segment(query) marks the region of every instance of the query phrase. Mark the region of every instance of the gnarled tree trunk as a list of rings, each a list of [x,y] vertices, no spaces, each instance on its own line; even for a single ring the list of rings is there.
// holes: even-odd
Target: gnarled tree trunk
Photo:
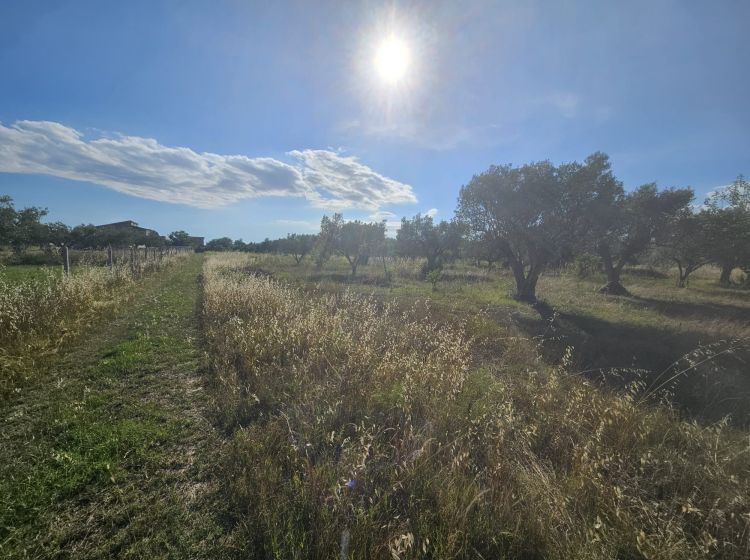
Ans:
[[[536,303],[537,300],[535,295],[536,287],[541,271],[536,267],[532,265],[527,272],[520,261],[513,259],[509,263],[514,275],[516,286],[516,290],[515,299],[530,303]]]
[[[620,278],[624,263],[622,259],[615,265],[607,247],[600,248],[600,253],[607,277],[607,282],[598,292],[610,295],[629,295],[628,290],[622,284]]]
[[[605,268],[607,275],[607,283],[598,292],[610,295],[630,295],[627,289],[622,284],[620,280],[621,271],[621,267],[615,267],[611,268]]]
[[[678,274],[677,287],[682,288],[688,287],[689,283],[689,277],[691,273],[700,268],[705,263],[689,263],[684,266],[681,262],[677,261],[678,270]]]
[[[731,279],[731,274],[735,266],[728,264],[722,264],[721,269],[721,273],[719,283],[723,286],[729,286]]]
[[[350,265],[351,269],[351,276],[353,279],[356,275],[357,268],[359,263],[359,255],[355,255],[353,258],[348,255],[344,255]]]

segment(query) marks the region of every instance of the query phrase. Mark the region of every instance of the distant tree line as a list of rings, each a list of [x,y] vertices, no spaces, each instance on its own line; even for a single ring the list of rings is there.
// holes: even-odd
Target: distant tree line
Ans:
[[[508,267],[515,278],[515,295],[519,300],[535,302],[538,280],[545,271],[584,256],[597,259],[606,279],[602,293],[628,294],[621,278],[625,265],[637,263],[647,253],[654,259],[673,264],[678,270],[677,286],[686,287],[693,272],[710,263],[721,268],[720,283],[728,286],[733,269],[750,270],[750,184],[741,174],[733,183],[710,194],[701,206],[694,205],[694,191],[688,187],[659,190],[653,182],[628,191],[614,175],[608,155],[597,152],[582,161],[555,165],[546,160],[519,166],[506,165],[494,166],[477,175],[461,188],[454,220],[435,222],[431,216],[421,215],[402,219],[395,239],[386,238],[386,224],[347,220],[340,214],[322,217],[319,234],[291,234],[279,239],[250,242],[225,237],[208,241],[206,250],[289,254],[300,264],[308,255],[319,268],[335,254],[346,260],[354,278],[359,266],[379,257],[387,274],[386,257],[397,256],[425,259],[421,274],[426,277],[459,257]],[[142,243],[143,239],[112,239],[118,234],[86,225],[70,228],[61,223],[42,224],[46,209],[34,208],[15,210],[9,197],[0,197],[0,243],[21,251],[27,245],[50,243],[84,247]],[[189,244],[187,232],[174,232],[162,243]]]
[[[454,220],[435,223],[432,217],[419,215],[403,219],[394,241],[385,237],[385,224],[345,220],[341,214],[323,218],[318,236],[291,234],[285,238],[254,243],[233,242],[227,238],[210,242],[208,248],[292,254],[298,264],[308,254],[319,267],[334,254],[347,259],[354,277],[358,266],[373,257],[399,256],[423,258],[423,277],[460,257],[509,267],[515,279],[515,295],[519,300],[535,302],[538,279],[549,268],[563,265],[585,254],[597,260],[607,280],[601,291],[610,294],[628,294],[622,282],[622,269],[649,254],[652,259],[674,265],[678,271],[677,286],[686,287],[693,272],[709,263],[721,267],[720,283],[728,286],[733,269],[750,270],[750,184],[741,176],[728,186],[711,193],[702,205],[695,206],[693,189],[673,188],[659,190],[653,182],[628,191],[614,175],[608,155],[596,152],[582,161],[555,166],[547,160],[519,166],[492,166],[461,188]]]
[[[86,224],[71,227],[61,222],[46,223],[41,220],[49,214],[47,208],[33,207],[16,209],[11,197],[3,195],[0,199],[0,249],[9,248],[15,253],[20,254],[32,247],[44,248],[50,246],[66,246],[76,249],[99,249],[107,247],[123,247],[145,245],[150,247],[171,246],[188,246],[192,244],[189,234],[183,231],[172,232],[167,238],[141,231],[124,228],[104,228]]]

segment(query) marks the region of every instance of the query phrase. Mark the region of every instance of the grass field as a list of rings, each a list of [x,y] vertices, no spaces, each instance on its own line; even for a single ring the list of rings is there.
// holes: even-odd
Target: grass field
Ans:
[[[205,401],[198,378],[202,365],[194,316],[198,295],[197,279],[202,261],[197,255],[179,267],[164,269],[135,286],[131,303],[95,323],[88,333],[21,391],[3,401],[0,411],[4,427],[0,441],[0,558],[107,558],[118,557],[155,558],[214,557],[207,548],[217,530],[221,507],[211,501],[206,471],[217,439],[203,418]]]
[[[127,305],[131,287],[149,274],[171,266],[188,254],[182,253],[153,259],[117,263],[112,267],[79,264],[72,268],[69,276],[64,276],[58,267],[9,266],[0,273],[0,396],[19,390],[27,380],[33,379],[45,360],[54,358],[67,341],[86,329],[93,320],[122,305]]]
[[[659,376],[663,380],[687,368],[669,387],[674,393],[671,400],[689,414],[710,421],[717,421],[730,414],[733,423],[746,426],[750,421],[750,379],[747,375],[747,363],[750,357],[750,291],[739,288],[725,288],[717,285],[718,271],[708,268],[697,271],[688,289],[677,289],[672,274],[640,269],[626,271],[622,280],[631,291],[632,297],[612,297],[596,292],[606,282],[603,277],[578,278],[572,272],[552,273],[542,277],[537,293],[544,304],[537,310],[512,299],[513,281],[509,272],[500,270],[490,271],[460,264],[447,268],[436,290],[418,277],[419,265],[405,262],[392,265],[391,282],[387,284],[381,263],[375,263],[363,268],[358,278],[350,279],[345,262],[332,262],[319,272],[310,262],[297,267],[290,257],[258,256],[251,265],[282,280],[332,293],[346,289],[365,294],[373,294],[381,300],[393,299],[405,307],[429,297],[434,319],[464,318],[490,357],[502,356],[506,341],[523,338],[539,349],[548,363],[557,363],[564,355],[575,369],[586,372],[590,378],[621,386],[637,377],[648,383]],[[694,359],[704,362],[698,367],[687,366]],[[517,366],[507,356],[504,360],[509,368]]]
[[[665,387],[660,372],[634,372],[633,364],[612,363],[616,370],[597,368],[596,375],[581,375],[580,364],[589,358],[570,347],[571,340],[588,337],[593,348],[616,336],[610,328],[633,306],[632,330],[644,333],[612,340],[613,345],[645,346],[660,321],[666,334],[682,339],[691,328],[632,298],[624,300],[595,295],[596,280],[581,283],[564,274],[547,277],[541,294],[549,293],[547,305],[525,308],[508,298],[508,277],[462,267],[448,271],[436,291],[414,277],[410,263],[395,265],[389,286],[386,273],[370,264],[360,279],[349,280],[340,262],[319,272],[276,256],[212,258],[207,264],[204,315],[217,422],[228,438],[220,487],[235,522],[228,540],[248,557],[294,557],[323,558],[342,547],[353,557],[404,558],[746,558],[750,517],[750,458],[746,430],[710,421],[704,406],[677,411],[670,403],[684,396],[680,390],[708,364],[718,385],[736,374],[717,364],[716,348],[701,349]],[[733,327],[732,318],[714,314],[715,322],[699,332],[708,342]],[[732,295],[714,292],[707,279],[697,297],[684,292],[685,305],[703,297],[713,301]],[[673,289],[668,280],[647,281],[651,298],[665,298]],[[658,359],[675,360],[681,349],[664,347]],[[594,326],[573,322],[578,317],[593,316]],[[641,290],[635,274],[628,277],[636,294]],[[737,312],[746,304],[740,291]]]
[[[632,297],[610,297],[596,293],[603,280],[559,272],[543,277],[538,290],[545,303],[535,308],[512,300],[509,275],[461,264],[448,268],[435,288],[419,278],[419,263],[371,261],[353,281],[344,262],[332,261],[321,270],[284,256],[225,254],[189,257],[127,284],[127,298],[96,313],[0,405],[4,429],[0,438],[0,557],[18,558],[332,558],[440,558],[746,558],[750,552],[750,451],[747,427],[747,373],[750,291],[717,287],[712,270],[702,271],[684,291],[657,273],[635,270],[624,275]]]
[[[43,278],[49,274],[62,275],[63,271],[61,266],[16,265],[10,266],[0,266],[0,278],[9,283],[16,283],[31,279]]]

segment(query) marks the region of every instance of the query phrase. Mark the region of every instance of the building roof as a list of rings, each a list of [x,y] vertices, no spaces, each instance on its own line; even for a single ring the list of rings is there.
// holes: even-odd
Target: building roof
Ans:
[[[130,220],[118,222],[113,223],[98,225],[95,227],[100,228],[123,227],[139,228],[138,223],[134,221]],[[143,229],[145,228],[140,228]]]
[[[130,220],[94,226],[98,229],[127,229],[140,231],[145,233],[148,235],[159,235],[157,231],[151,229],[140,227],[137,222]]]

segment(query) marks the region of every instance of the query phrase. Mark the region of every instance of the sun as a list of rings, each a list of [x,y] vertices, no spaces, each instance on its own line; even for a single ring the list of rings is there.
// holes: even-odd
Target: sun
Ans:
[[[410,53],[408,47],[405,42],[394,36],[390,36],[381,42],[376,52],[374,61],[376,69],[381,79],[386,83],[392,85],[401,81],[406,76],[410,61]]]

